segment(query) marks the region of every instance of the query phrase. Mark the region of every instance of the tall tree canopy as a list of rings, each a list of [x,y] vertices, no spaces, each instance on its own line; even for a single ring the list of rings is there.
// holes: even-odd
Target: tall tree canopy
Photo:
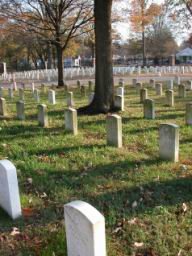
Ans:
[[[135,32],[137,32],[141,33],[142,37],[142,45],[143,61],[143,65],[147,64],[146,63],[146,45],[145,34],[147,26],[149,26],[153,21],[155,17],[159,14],[161,10],[161,6],[158,5],[153,3],[151,5],[149,0],[131,0],[131,4],[130,19],[132,27]]]

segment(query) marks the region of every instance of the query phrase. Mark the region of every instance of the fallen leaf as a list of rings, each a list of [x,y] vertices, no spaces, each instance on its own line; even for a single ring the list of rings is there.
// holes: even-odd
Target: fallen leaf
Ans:
[[[184,213],[187,211],[187,206],[184,202],[182,205],[182,209]]]
[[[129,221],[127,222],[132,225],[133,225],[137,224],[137,220],[138,219],[134,218]]]
[[[137,201],[134,201],[132,204],[132,208],[136,208],[138,205]]]
[[[24,217],[28,217],[32,216],[33,210],[32,208],[22,208],[22,214]]]
[[[20,234],[20,232],[18,228],[14,227],[13,228],[10,234],[11,236],[15,236]]]
[[[136,248],[142,247],[144,244],[143,242],[138,243],[140,242],[135,242],[134,245]]]
[[[177,256],[181,256],[182,250],[180,249],[177,255]]]

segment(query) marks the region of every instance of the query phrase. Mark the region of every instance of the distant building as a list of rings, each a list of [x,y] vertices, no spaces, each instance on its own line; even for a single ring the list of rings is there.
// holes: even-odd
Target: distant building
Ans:
[[[188,47],[189,48],[186,48],[182,50],[176,54],[176,58],[180,63],[191,64],[192,64],[192,48]]]

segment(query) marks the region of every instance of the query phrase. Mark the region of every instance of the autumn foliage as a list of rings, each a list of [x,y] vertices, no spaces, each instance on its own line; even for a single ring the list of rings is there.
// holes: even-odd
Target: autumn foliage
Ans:
[[[132,27],[132,29],[136,32],[143,32],[147,26],[151,24],[156,16],[160,14],[161,10],[161,6],[156,4],[154,4],[148,5],[149,0],[132,0],[131,3],[131,10],[130,19]]]

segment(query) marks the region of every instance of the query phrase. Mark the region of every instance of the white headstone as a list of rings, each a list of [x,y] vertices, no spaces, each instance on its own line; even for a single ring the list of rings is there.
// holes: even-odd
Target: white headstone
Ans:
[[[49,103],[55,105],[56,103],[55,95],[55,91],[53,90],[49,90],[48,97],[48,99]]]
[[[19,192],[16,169],[15,167],[10,161],[6,160],[1,160],[0,163],[0,206],[9,214],[12,219],[16,219],[22,215],[21,210],[21,209],[20,199]]]
[[[160,154],[160,158],[166,160],[177,162],[179,161],[179,126],[178,126],[174,124],[162,124],[160,125],[159,134],[159,138]]]
[[[89,204],[81,201],[74,201],[64,206],[65,225],[67,242],[67,256],[106,256],[106,247],[105,226],[105,220],[103,216],[93,207]]]

